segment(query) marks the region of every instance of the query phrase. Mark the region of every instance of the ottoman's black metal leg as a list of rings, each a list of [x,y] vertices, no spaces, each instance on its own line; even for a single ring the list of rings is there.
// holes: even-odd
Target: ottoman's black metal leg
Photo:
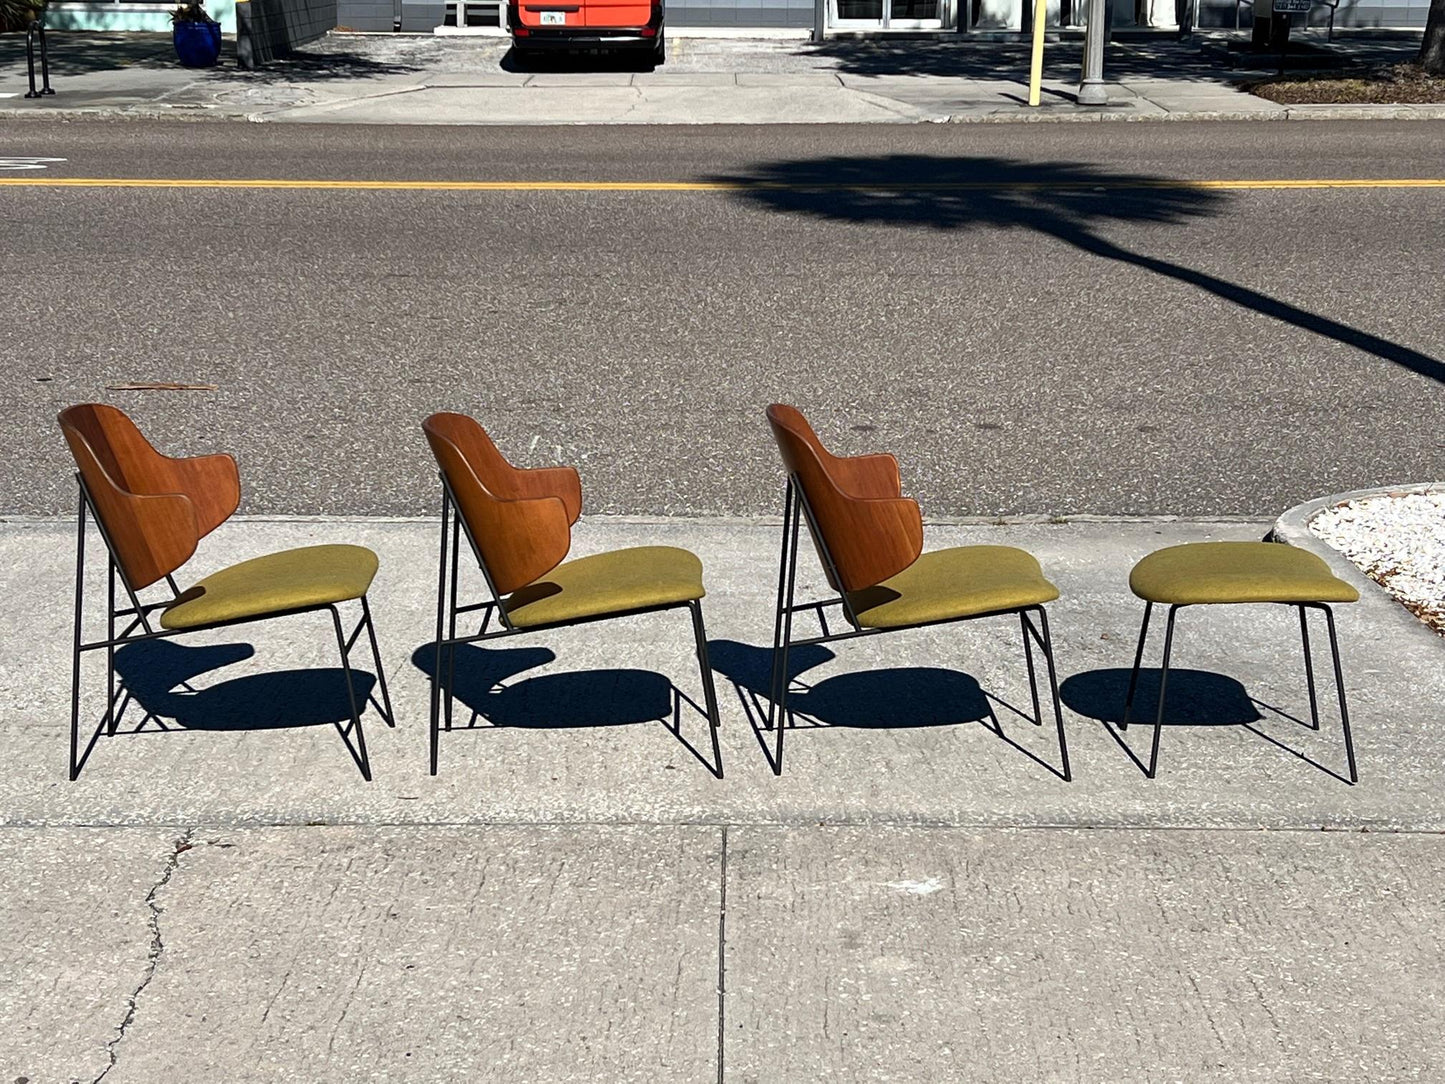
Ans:
[[[1298,606],[1310,706],[1311,718],[1311,729],[1318,731],[1320,727],[1316,689],[1313,670],[1312,655],[1308,626],[1306,608],[1303,603]]]
[[[1129,715],[1135,693],[1152,612],[1153,602],[1146,602],[1146,607],[1141,627],[1136,654],[1131,675],[1120,725],[1121,730],[1127,730]]]
[[[1319,604],[1326,616],[1337,688],[1350,782],[1354,784],[1358,782],[1358,775],[1350,728],[1345,689],[1332,608],[1324,604]]]
[[[1033,707],[1033,721],[1036,726],[1042,726],[1043,721],[1032,654],[1031,637],[1032,632],[1026,610],[1020,610],[1019,614],[1021,625],[1027,670]]]
[[[1061,760],[1062,777],[1065,782],[1071,781],[1072,777],[1064,729],[1052,641],[1046,611],[1042,606],[1038,606],[1037,611],[1040,619],[1041,643],[1047,666]],[[1025,641],[1027,645],[1027,633],[1032,630],[1026,629]]]
[[[1158,694],[1158,702],[1149,763],[1146,776],[1151,779],[1156,778],[1158,753],[1165,709],[1165,697],[1175,618],[1179,606],[1175,605],[1170,607],[1168,615]]]

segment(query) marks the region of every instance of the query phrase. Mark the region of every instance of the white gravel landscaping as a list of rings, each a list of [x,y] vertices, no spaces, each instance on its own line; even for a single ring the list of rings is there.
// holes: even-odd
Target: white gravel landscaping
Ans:
[[[1440,634],[1445,635],[1445,485],[1431,491],[1380,495],[1350,501],[1318,514],[1309,523],[1310,531],[1348,558]]]

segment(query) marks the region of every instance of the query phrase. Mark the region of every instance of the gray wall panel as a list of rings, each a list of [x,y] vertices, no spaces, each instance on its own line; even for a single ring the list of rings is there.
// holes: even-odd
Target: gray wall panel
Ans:
[[[338,24],[338,0],[240,0],[236,5],[238,60],[243,67],[252,68],[289,52],[297,46],[321,37]]]

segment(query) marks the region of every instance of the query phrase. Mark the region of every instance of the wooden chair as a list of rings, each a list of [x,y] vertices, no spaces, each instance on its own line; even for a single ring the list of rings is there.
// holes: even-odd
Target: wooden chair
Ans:
[[[571,467],[519,469],[507,461],[475,419],[456,413],[434,413],[421,426],[439,466],[443,492],[436,633],[430,720],[430,772],[437,774],[440,730],[451,730],[456,646],[601,620],[679,608],[690,610],[710,727],[716,776],[722,777],[717,731],[719,717],[701,606],[704,593],[701,561],[687,550],[665,546],[634,547],[567,561],[571,529],[581,512],[581,487],[577,472]],[[458,606],[459,542],[464,531],[491,598],[475,604]],[[482,612],[481,630],[475,635],[456,635],[459,615]],[[494,617],[500,627],[488,632]]]
[[[230,517],[240,504],[240,482],[235,460],[227,454],[178,459],[160,454],[121,410],[102,404],[81,404],[64,410],[58,420],[76,461],[79,492],[70,759],[70,779],[76,779],[102,733],[114,735],[131,697],[116,686],[115,651],[126,644],[272,618],[324,610],[330,612],[346,679],[351,719],[350,728],[338,727],[365,780],[371,776],[349,656],[364,628],[368,635],[384,704],[376,704],[389,726],[395,725],[366,595],[379,564],[374,552],[355,545],[325,545],[300,548],[249,560],[213,573],[182,592],[173,576],[193,555],[199,541]],[[88,518],[94,519],[109,554],[106,638],[87,642],[82,632],[85,603],[85,552]],[[84,750],[80,750],[80,675],[82,654],[103,648],[107,651],[107,708]],[[344,633],[338,604],[358,600],[362,616],[349,636]],[[163,581],[170,597],[143,602],[142,593]],[[130,605],[117,605],[117,579]],[[127,619],[118,633],[117,619]]]
[[[1067,782],[1071,777],[1045,603],[1058,599],[1058,589],[1044,577],[1038,561],[1022,549],[990,545],[966,546],[923,553],[922,514],[916,501],[903,497],[897,460],[888,454],[841,458],[828,453],[801,412],[791,406],[774,404],[766,412],[787,472],[768,727],[776,728],[775,773],[781,774],[784,731],[788,722],[789,648],[981,617],[1016,615],[1020,618],[1036,725],[1043,722],[1030,640],[1037,642],[1046,660],[1061,762],[1056,772]],[[838,596],[823,601],[794,604],[800,524],[806,521],[828,582]],[[815,611],[822,635],[804,639],[793,639],[793,614]],[[827,610],[840,606],[847,629],[830,631]]]

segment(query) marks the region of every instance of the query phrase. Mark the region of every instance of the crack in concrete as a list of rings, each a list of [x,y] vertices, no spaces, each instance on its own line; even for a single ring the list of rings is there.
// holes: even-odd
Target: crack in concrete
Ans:
[[[119,1047],[135,1017],[140,996],[154,978],[164,946],[159,921],[163,909],[158,903],[157,898],[161,890],[169,883],[179,866],[181,855],[194,847],[193,838],[198,828],[188,828],[174,841],[173,848],[160,877],[145,896],[145,903],[149,911],[148,922],[151,936],[146,965],[138,985],[128,998],[127,1011],[117,1030],[117,1034],[106,1044],[107,1064],[91,1083],[99,1084],[117,1064]]]

